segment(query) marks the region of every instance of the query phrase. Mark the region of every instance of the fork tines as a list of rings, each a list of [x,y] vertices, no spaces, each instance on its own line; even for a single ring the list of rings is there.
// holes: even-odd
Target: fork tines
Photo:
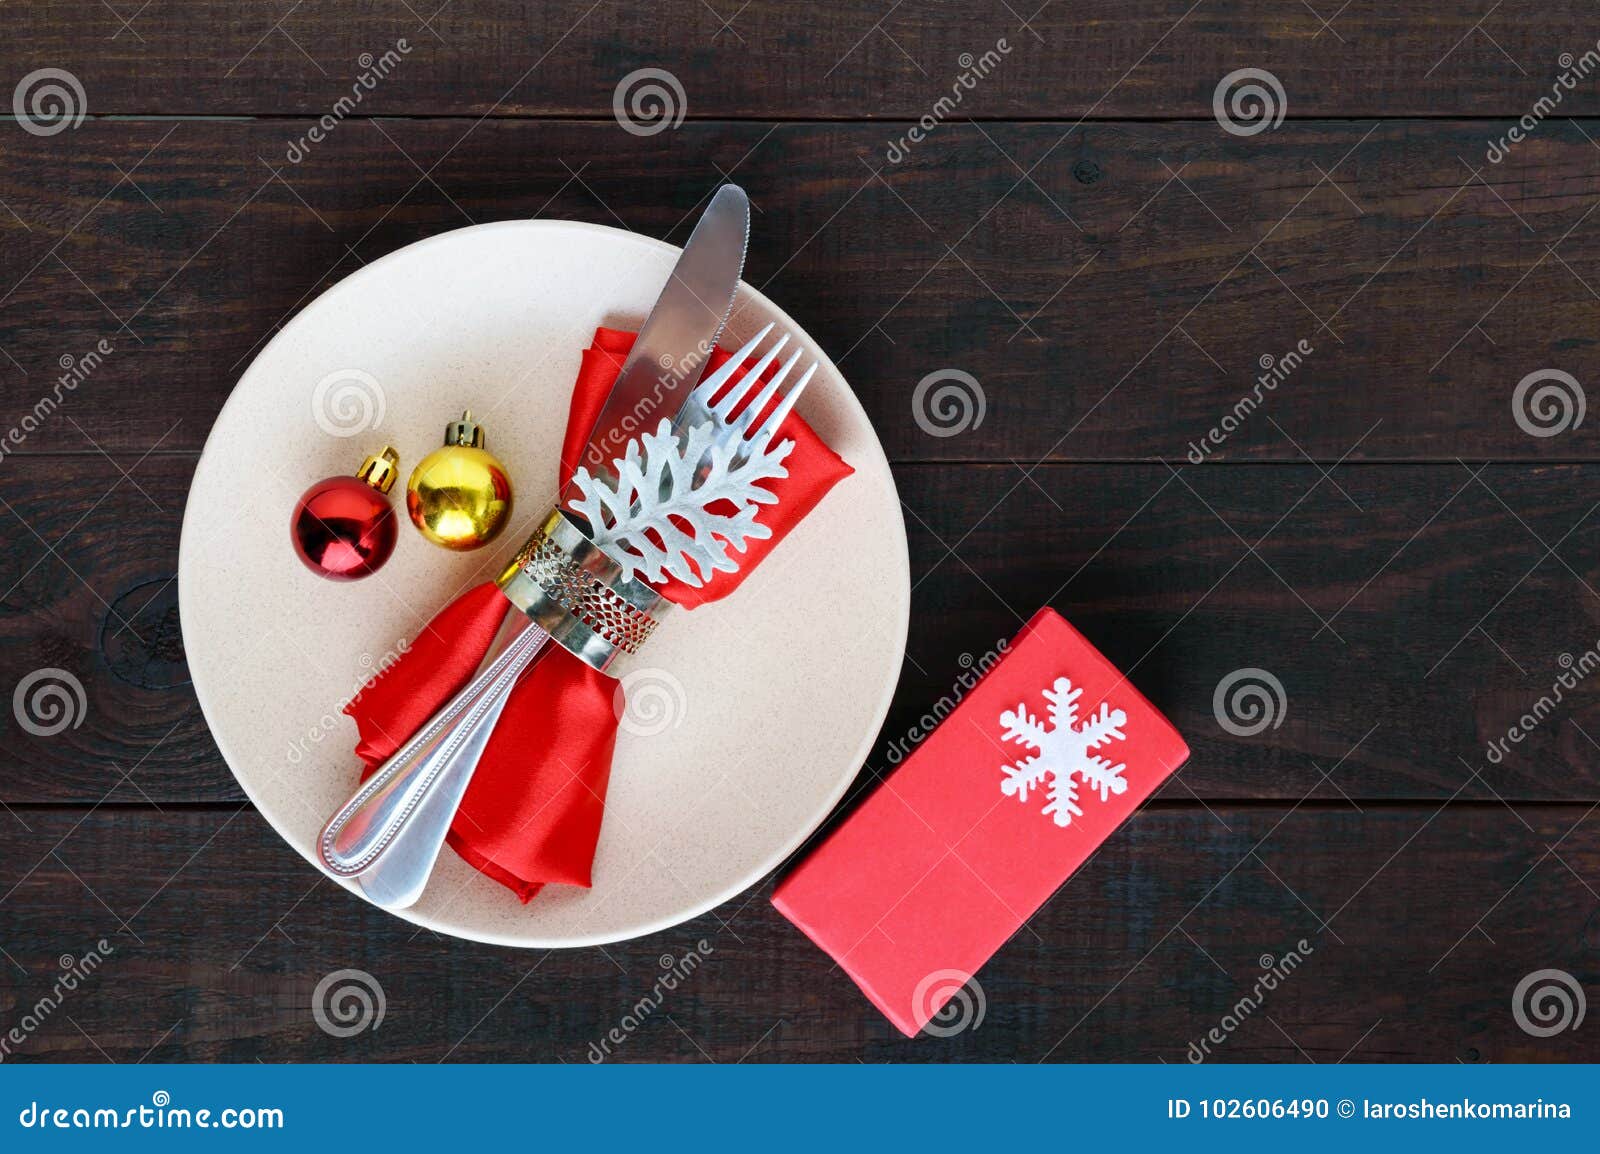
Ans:
[[[804,355],[804,350],[797,348],[764,385],[761,379],[789,343],[789,334],[782,334],[722,397],[717,396],[775,328],[775,323],[769,323],[730,357],[724,365],[698,385],[689,397],[689,404],[702,406],[718,423],[752,446],[762,445],[774,436],[816,371],[818,365],[814,361],[755,431],[750,430],[760,416],[772,403],[782,385]]]

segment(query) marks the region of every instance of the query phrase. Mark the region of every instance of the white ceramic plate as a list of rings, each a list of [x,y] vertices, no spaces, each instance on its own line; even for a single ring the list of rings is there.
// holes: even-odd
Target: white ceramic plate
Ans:
[[[554,498],[557,458],[580,356],[598,325],[637,329],[665,281],[679,250],[621,230],[568,222],[511,222],[466,228],[414,244],[358,271],[312,302],[264,348],[238,384],[211,431],[187,501],[179,563],[181,620],[196,693],[220,749],[249,798],[287,842],[314,864],[317,831],[357,784],[354,724],[339,711],[354,690],[455,593],[492,576]],[[904,527],[891,473],[865,414],[837,370],[790,318],[759,293],[742,285],[723,342],[738,344],[770,320],[791,332],[822,362],[799,411],[855,469],[730,598],[698,610],[670,614],[644,652],[613,670],[650,686],[670,723],[639,724],[620,734],[591,890],[552,885],[526,906],[445,850],[423,901],[400,916],[444,933],[510,946],[577,946],[620,940],[670,927],[728,900],[778,866],[824,819],[858,771],[886,713],[903,659],[910,596]],[[500,540],[475,554],[455,555],[430,545],[404,521],[395,555],[377,576],[355,583],[324,582],[301,566],[288,541],[290,509],[313,480],[350,471],[385,442],[402,453],[402,479],[464,408],[472,409],[517,486],[515,521]]]

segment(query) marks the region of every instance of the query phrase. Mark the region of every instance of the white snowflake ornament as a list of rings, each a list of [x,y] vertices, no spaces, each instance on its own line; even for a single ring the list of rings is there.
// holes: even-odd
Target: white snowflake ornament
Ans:
[[[719,434],[712,421],[695,425],[680,438],[665,418],[655,431],[630,440],[624,457],[614,462],[618,474],[614,485],[579,467],[572,481],[581,493],[569,506],[589,522],[593,543],[622,568],[624,578],[661,582],[671,575],[698,589],[717,571],[733,572],[739,568],[729,551],[743,553],[749,540],[770,538],[771,530],[756,519],[761,506],[777,503],[778,497],[759,483],[788,476],[783,463],[795,446],[792,440],[751,444]]]
[[[1030,791],[1049,778],[1043,815],[1051,816],[1057,827],[1066,827],[1084,812],[1078,804],[1079,781],[1098,792],[1102,803],[1126,791],[1125,764],[1115,763],[1089,752],[1126,737],[1122,729],[1127,719],[1125,712],[1102,701],[1096,713],[1079,723],[1077,702],[1082,693],[1065,677],[1058,677],[1044,695],[1049,703],[1049,729],[1030,713],[1024,701],[999,716],[1004,738],[1032,749],[1036,753],[1004,768],[1001,792],[1027,803]]]

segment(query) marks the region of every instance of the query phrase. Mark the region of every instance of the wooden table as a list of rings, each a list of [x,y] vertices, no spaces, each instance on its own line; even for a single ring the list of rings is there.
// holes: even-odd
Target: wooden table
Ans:
[[[619,1049],[625,1060],[1182,1060],[1249,992],[1262,964],[1307,941],[1305,964],[1213,1046],[1213,1060],[1597,1060],[1600,1031],[1525,1032],[1512,993],[1530,972],[1558,969],[1594,994],[1600,981],[1600,679],[1592,678],[1600,627],[1597,421],[1533,401],[1576,403],[1600,380],[1600,89],[1592,69],[1594,5],[1576,0],[1313,4],[1221,0],[705,2],[223,4],[220,0],[61,0],[5,6],[0,88],[47,67],[70,72],[89,115],[76,127],[0,119],[0,425],[21,430],[0,456],[0,691],[57,668],[85,689],[70,728],[37,736],[5,712],[0,829],[0,1028],[19,1022],[50,989],[59,964],[105,939],[115,953],[12,1051],[13,1060],[579,1060],[648,993],[663,957],[709,942],[713,954]],[[537,216],[591,220],[681,242],[698,204],[725,175],[747,187],[757,208],[749,273],[830,351],[860,394],[894,464],[913,553],[913,616],[903,681],[873,763],[982,652],[1051,603],[1119,664],[1191,741],[1194,759],[983,969],[984,1021],[952,1038],[904,1041],[767,902],[773,879],[690,925],[606,949],[524,954],[421,934],[320,879],[249,807],[209,737],[188,683],[176,606],[176,553],[186,488],[210,424],[250,357],[315,294],[385,252],[472,222]],[[335,1038],[312,1018],[313,988],[343,967],[369,971],[386,994],[382,1028]],[[612,106],[647,67],[672,74],[682,124],[625,128]],[[917,382],[951,368],[977,380],[983,418],[915,419]],[[1217,689],[1239,669],[1268,689],[1271,725],[1214,710]],[[1237,69],[1252,69],[1284,120],[1232,117]]]

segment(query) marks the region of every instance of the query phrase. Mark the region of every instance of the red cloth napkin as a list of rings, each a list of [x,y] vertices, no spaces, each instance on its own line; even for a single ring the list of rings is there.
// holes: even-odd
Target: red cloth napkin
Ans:
[[[548,882],[589,886],[622,703],[620,686],[552,642],[514,689],[484,753],[448,836],[449,844],[474,868],[513,890],[526,903]],[[362,690],[343,710],[357,722],[364,780],[474,675],[511,605],[491,582],[464,593],[431,620],[402,657]],[[749,544],[736,573],[719,573],[700,590],[673,580],[659,587],[665,597],[686,609],[727,596],[851,469],[798,415],[790,414],[780,433],[797,444],[785,463],[789,476],[764,483],[780,500],[760,513],[773,536]],[[564,486],[580,458],[596,419],[636,335],[601,327],[584,353],[570,406],[559,480]],[[729,353],[718,347],[707,363],[708,374],[727,361]]]

